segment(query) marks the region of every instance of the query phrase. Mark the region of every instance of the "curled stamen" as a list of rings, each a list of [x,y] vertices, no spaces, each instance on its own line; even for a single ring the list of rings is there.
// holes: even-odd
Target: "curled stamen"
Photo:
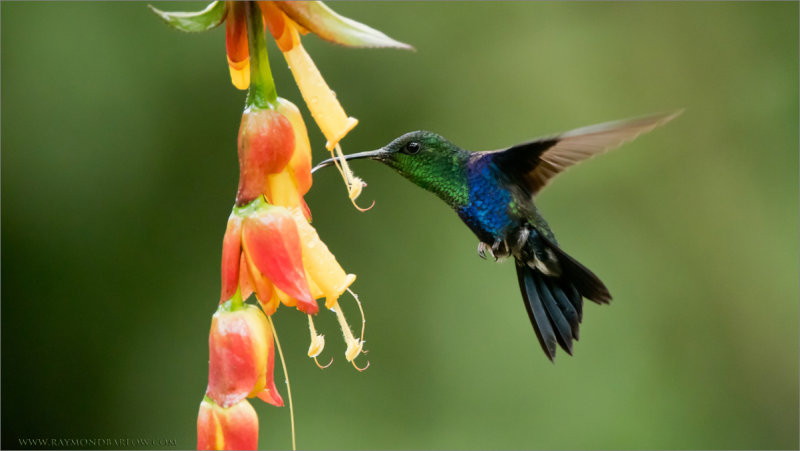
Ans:
[[[367,363],[363,368],[357,366],[355,362],[353,361],[351,361],[351,362],[355,369],[357,369],[359,372],[363,372],[364,371],[370,366],[370,362],[368,360]]]
[[[317,358],[318,357],[313,357],[314,360],[319,369],[324,369],[328,368],[333,362],[334,360],[333,356],[331,359],[329,363],[325,365],[324,366],[320,364]]]
[[[342,176],[347,188],[349,197],[355,208],[362,212],[367,211],[373,207],[375,203],[375,200],[368,208],[362,208],[356,203],[356,199],[359,197],[366,183],[360,178],[355,176],[350,168],[345,158],[342,150],[340,144],[336,143],[332,156],[334,164]]]

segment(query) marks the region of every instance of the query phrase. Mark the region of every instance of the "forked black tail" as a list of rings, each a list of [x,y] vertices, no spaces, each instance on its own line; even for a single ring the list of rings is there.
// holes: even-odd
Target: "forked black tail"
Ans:
[[[612,299],[608,291],[598,277],[551,242],[545,240],[544,245],[553,252],[560,266],[560,274],[556,275],[547,274],[519,260],[516,261],[516,269],[519,283],[525,305],[535,332],[542,348],[550,360],[554,362],[557,342],[568,354],[572,355],[572,341],[579,339],[579,326],[582,320],[582,298],[586,298],[599,304],[607,304]]]

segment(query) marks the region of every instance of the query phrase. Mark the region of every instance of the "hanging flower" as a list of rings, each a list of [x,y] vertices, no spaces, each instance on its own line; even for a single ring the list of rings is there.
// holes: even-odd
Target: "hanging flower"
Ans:
[[[245,277],[247,289],[254,291],[266,314],[271,315],[277,308],[277,296],[273,296],[274,290],[279,290],[294,299],[299,310],[309,314],[315,314],[319,309],[311,295],[303,264],[300,240],[294,219],[286,208],[268,204],[261,197],[242,207],[235,207],[231,214],[223,243],[222,271],[223,279],[221,302],[227,301],[239,288],[241,278]],[[247,272],[244,276],[239,272]]]
[[[258,418],[254,409],[247,400],[242,400],[228,408],[220,406],[206,395],[201,403],[197,421],[197,450],[255,450],[258,446]]]
[[[359,299],[349,288],[357,277],[344,271],[310,223],[311,213],[303,198],[311,187],[311,148],[302,115],[294,104],[277,96],[268,61],[264,32],[267,25],[292,72],[312,116],[327,140],[326,147],[334,155],[342,157],[340,142],[359,121],[347,115],[300,42],[300,35],[312,33],[328,41],[351,47],[378,47],[411,48],[361,23],[342,17],[320,2],[227,1],[210,3],[206,9],[193,13],[170,13],[151,8],[172,27],[187,32],[207,31],[225,23],[226,55],[232,84],[239,89],[249,90],[238,136],[240,179],[234,206],[228,220],[222,247],[220,305],[213,318],[209,339],[209,384],[198,417],[198,449],[253,449],[257,446],[258,428],[256,413],[245,398],[257,396],[276,407],[284,404],[273,383],[274,344],[284,362],[271,317],[282,303],[308,315],[310,342],[308,355],[316,360],[326,344],[323,335],[317,333],[313,319],[319,308],[316,301],[325,297],[325,306],[336,314],[347,346],[344,357],[358,369],[354,359],[363,352],[365,323]],[[351,292],[362,314],[361,338],[355,337],[338,302],[345,290]],[[365,184],[350,171],[343,157],[337,161],[353,205]],[[245,302],[254,293],[261,309]],[[290,412],[293,404],[287,376],[286,381]],[[292,433],[294,449],[294,422],[292,413]]]
[[[222,407],[228,407],[239,402],[247,397],[257,397],[275,406],[283,406],[283,401],[275,386],[273,377],[274,365],[274,348],[272,332],[263,313],[255,306],[228,301],[220,306],[213,317],[209,339],[209,349],[210,353],[208,386],[206,395]]]

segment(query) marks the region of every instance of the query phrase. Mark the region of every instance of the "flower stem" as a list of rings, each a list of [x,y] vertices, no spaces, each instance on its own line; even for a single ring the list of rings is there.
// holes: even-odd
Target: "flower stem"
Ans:
[[[291,424],[292,446],[292,450],[296,450],[296,439],[294,415],[293,407],[293,403],[290,384],[287,370],[282,350],[273,321],[270,314],[267,318],[272,331],[276,347],[279,355],[285,378],[285,380],[289,402],[290,420]]]
[[[263,109],[273,107],[277,101],[277,95],[269,64],[264,31],[264,27],[261,10],[254,1],[247,1],[245,5],[247,34],[250,59],[250,84],[246,103],[246,107],[254,107]]]
[[[241,309],[244,307],[244,301],[241,292],[241,288],[238,286],[236,291],[230,300],[231,304],[230,305],[230,311],[233,311]]]

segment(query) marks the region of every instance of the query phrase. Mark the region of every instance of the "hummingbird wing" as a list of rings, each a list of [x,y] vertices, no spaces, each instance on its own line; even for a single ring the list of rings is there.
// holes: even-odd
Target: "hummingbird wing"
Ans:
[[[539,139],[513,146],[509,148],[490,152],[492,160],[500,171],[514,179],[524,187],[533,196],[540,190],[554,177],[568,168],[595,155],[600,154],[633,140],[640,135],[668,122],[684,111],[680,110],[670,113],[653,115],[632,119],[610,122],[576,129],[559,135]]]

